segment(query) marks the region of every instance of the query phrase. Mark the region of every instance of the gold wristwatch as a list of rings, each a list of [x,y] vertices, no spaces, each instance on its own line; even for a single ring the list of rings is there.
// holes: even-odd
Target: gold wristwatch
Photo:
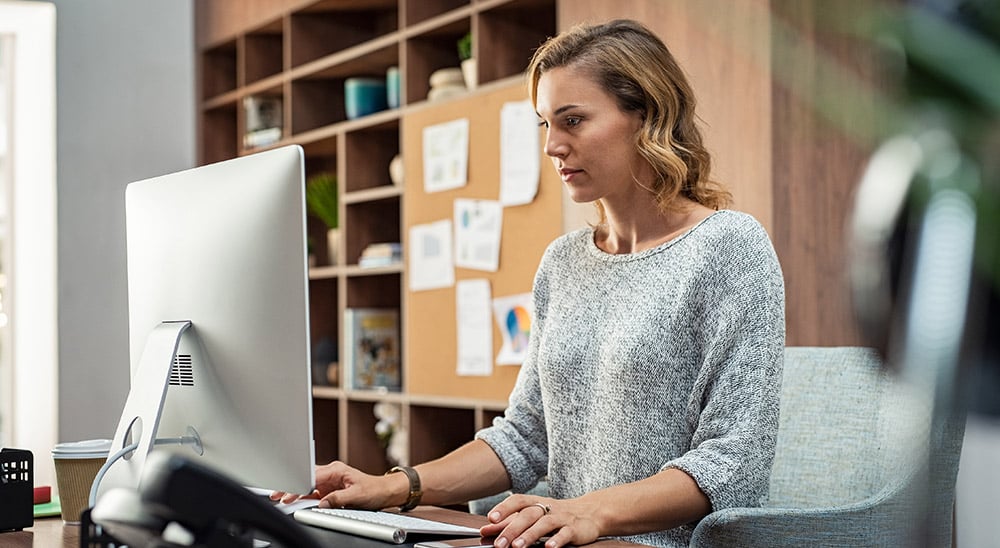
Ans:
[[[420,502],[423,493],[421,487],[420,479],[418,474],[414,468],[407,466],[394,466],[384,474],[387,475],[398,472],[404,473],[407,477],[409,481],[409,492],[408,497],[404,504],[400,507],[400,511],[409,511],[416,507]]]

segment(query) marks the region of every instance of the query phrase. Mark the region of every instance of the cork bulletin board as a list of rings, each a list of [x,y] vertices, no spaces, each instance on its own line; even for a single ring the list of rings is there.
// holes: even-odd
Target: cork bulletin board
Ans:
[[[526,100],[527,96],[522,79],[481,90],[462,98],[413,110],[404,116],[402,151],[407,178],[403,210],[403,239],[406,246],[410,227],[453,218],[454,200],[459,198],[498,200],[500,188],[500,110],[506,102]],[[403,352],[404,382],[408,394],[505,401],[514,384],[520,366],[494,365],[491,376],[460,376],[456,374],[457,342],[455,287],[410,292],[408,282],[404,290],[403,331],[406,335]],[[533,203],[503,208],[499,269],[496,273],[455,267],[455,279],[489,279],[492,299],[530,292],[535,271],[547,245],[562,233],[562,184],[548,158],[539,149],[541,172],[538,192]],[[468,184],[461,188],[426,194],[423,183],[422,136],[424,127],[461,119],[469,119]],[[493,358],[499,352],[502,342],[500,330],[493,320]]]

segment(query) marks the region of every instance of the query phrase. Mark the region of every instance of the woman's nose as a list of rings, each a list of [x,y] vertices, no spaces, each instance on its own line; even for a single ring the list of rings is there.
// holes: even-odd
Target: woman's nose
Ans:
[[[566,151],[566,146],[564,141],[559,137],[559,133],[550,128],[546,133],[545,143],[543,149],[544,153],[548,156],[553,157],[561,157],[565,155]]]

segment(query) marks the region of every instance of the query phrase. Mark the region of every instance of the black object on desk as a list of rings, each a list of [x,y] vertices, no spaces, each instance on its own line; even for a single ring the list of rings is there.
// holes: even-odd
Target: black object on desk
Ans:
[[[3,448],[0,452],[0,531],[14,531],[33,526],[33,456],[30,451],[17,449]]]
[[[106,492],[91,511],[89,517],[102,533],[130,546],[187,546],[193,548],[251,548],[255,538],[269,539],[284,547],[307,548],[321,548],[322,544],[306,528],[219,472],[179,456],[152,452],[147,460],[138,489],[114,488]],[[170,527],[181,527],[189,537],[177,545],[168,540]]]

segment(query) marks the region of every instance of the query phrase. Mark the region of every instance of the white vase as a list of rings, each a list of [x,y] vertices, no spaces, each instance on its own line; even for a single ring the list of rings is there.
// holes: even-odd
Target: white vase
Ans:
[[[393,184],[397,186],[402,186],[404,179],[404,164],[401,155],[397,154],[391,159],[389,166],[389,175]]]
[[[467,90],[474,90],[477,86],[478,80],[476,58],[471,58],[461,61],[461,68]]]
[[[334,228],[327,231],[328,260],[330,265],[335,265],[340,261],[338,260],[340,247],[340,228]]]

